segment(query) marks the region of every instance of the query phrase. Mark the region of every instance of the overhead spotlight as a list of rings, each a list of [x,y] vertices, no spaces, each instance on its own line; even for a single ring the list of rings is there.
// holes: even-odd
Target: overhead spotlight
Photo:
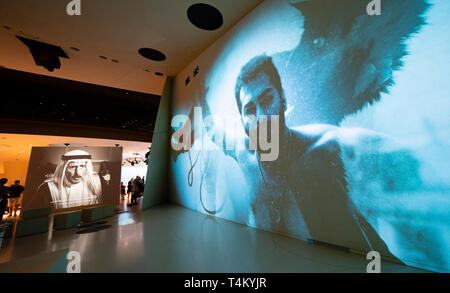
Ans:
[[[59,57],[70,59],[69,58],[62,48],[57,46],[37,41],[18,36],[16,36],[19,40],[23,42],[29,49],[32,55],[37,66],[42,66],[48,70],[48,71],[52,72],[56,69],[60,69],[61,65]]]
[[[71,143],[64,143],[64,144],[67,148],[70,144]]]

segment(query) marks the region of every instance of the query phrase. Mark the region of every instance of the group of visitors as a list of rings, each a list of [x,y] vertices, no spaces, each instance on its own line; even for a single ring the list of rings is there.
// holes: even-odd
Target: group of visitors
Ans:
[[[131,202],[130,205],[133,205],[137,203],[137,199],[142,196],[144,191],[145,185],[145,176],[141,178],[142,177],[138,176],[135,178],[131,178],[129,181],[127,186],[125,186],[122,181],[121,184],[121,194],[123,199],[127,196],[131,198]]]
[[[20,203],[21,194],[23,193],[24,187],[20,184],[20,180],[15,180],[14,184],[7,187],[6,184],[8,181],[7,177],[0,179],[0,216],[1,214],[0,220],[2,219],[6,209],[8,206],[8,217],[14,216],[14,217],[18,214]]]

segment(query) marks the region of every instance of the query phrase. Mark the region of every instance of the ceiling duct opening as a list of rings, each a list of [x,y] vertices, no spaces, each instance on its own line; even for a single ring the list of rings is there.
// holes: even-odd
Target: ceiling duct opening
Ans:
[[[65,58],[69,58],[61,47],[49,44],[18,36],[16,36],[19,40],[23,42],[29,49],[32,55],[37,66],[42,66],[48,70],[48,71],[52,72],[56,69],[60,69],[61,65],[59,57]]]

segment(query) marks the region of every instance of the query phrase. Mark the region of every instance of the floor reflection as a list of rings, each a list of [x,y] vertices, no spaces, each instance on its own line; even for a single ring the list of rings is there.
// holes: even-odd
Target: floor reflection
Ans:
[[[145,211],[140,210],[141,201],[137,206],[128,207],[126,202],[122,202],[113,217],[107,218],[107,225],[112,225],[109,229],[87,234],[75,234],[81,229],[75,228],[10,240],[0,251],[0,267],[3,271],[17,267],[6,262],[20,260],[44,259],[51,256],[53,252],[67,249],[79,252],[81,256],[81,272],[88,272],[365,272],[367,264],[365,257],[331,248],[313,244],[280,235],[259,230],[192,211],[176,205],[161,205]],[[382,262],[382,272],[421,272],[420,270],[393,263]]]

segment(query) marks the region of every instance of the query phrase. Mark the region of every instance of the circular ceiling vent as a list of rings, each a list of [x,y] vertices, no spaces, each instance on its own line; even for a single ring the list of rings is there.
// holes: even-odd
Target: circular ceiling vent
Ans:
[[[187,11],[187,15],[192,24],[201,29],[208,30],[215,30],[221,27],[223,23],[223,17],[220,11],[214,7],[208,4],[201,3],[197,3],[190,6]]]
[[[166,56],[161,52],[155,49],[149,48],[142,48],[137,52],[144,57],[153,61],[164,61],[166,58]]]

